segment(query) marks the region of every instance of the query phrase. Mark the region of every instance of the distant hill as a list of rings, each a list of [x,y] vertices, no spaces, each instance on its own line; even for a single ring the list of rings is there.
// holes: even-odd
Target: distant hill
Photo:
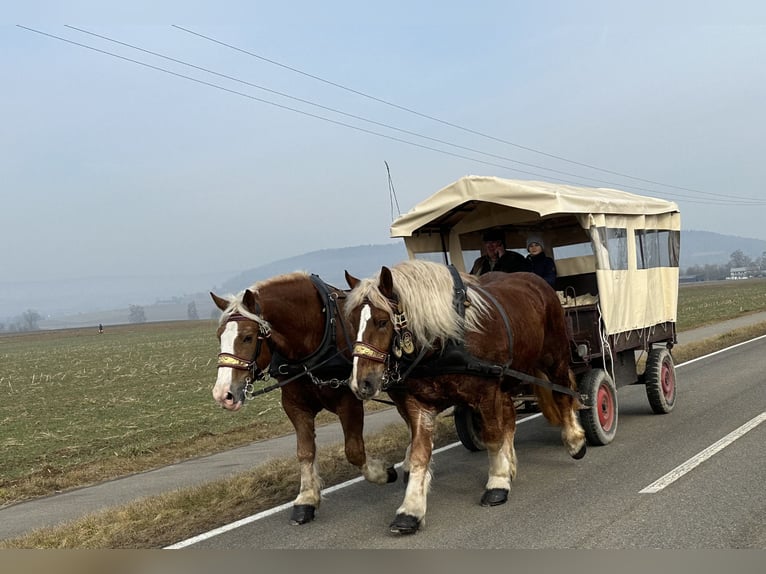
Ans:
[[[193,282],[190,277],[184,284],[197,288],[177,291],[178,295],[171,296],[167,287],[161,292],[151,291],[159,283],[124,279],[117,284],[112,280],[103,282],[93,279],[57,284],[57,295],[60,312],[53,313],[23,298],[20,291],[15,291],[13,313],[19,314],[29,308],[52,314],[40,323],[41,328],[48,329],[87,325],[127,323],[129,319],[128,304],[143,305],[147,321],[187,320],[189,303],[194,302],[200,319],[217,315],[207,290],[212,290],[220,295],[235,294],[260,280],[284,273],[301,270],[319,275],[324,281],[340,288],[346,288],[344,269],[357,277],[367,277],[378,271],[381,265],[392,265],[406,258],[404,243],[399,241],[381,245],[366,245],[314,251],[244,270],[228,279],[215,278],[201,272]],[[739,250],[752,259],[760,257],[766,250],[766,241],[702,231],[691,230],[681,232],[681,269],[696,265],[727,264],[733,252]],[[96,298],[97,292],[109,295],[110,299]],[[10,294],[5,284],[0,284],[0,291]]]
[[[348,270],[350,274],[360,278],[372,275],[378,271],[382,265],[392,265],[406,258],[407,254],[403,242],[381,245],[367,245],[315,251],[286,259],[276,261],[266,265],[247,270],[224,282],[220,289],[230,293],[236,293],[250,286],[257,281],[278,275],[295,271],[305,271],[319,275],[325,282],[340,288],[346,288],[344,271]]]
[[[724,235],[711,232],[691,230],[681,232],[681,248],[680,267],[683,269],[691,266],[711,264],[725,264],[729,262],[732,253],[739,250],[752,259],[760,257],[766,250],[766,241],[729,235]]]

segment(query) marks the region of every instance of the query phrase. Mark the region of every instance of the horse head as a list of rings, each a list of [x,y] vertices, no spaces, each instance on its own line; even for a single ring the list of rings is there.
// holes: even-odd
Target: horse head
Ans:
[[[225,409],[235,411],[240,409],[243,405],[248,387],[255,380],[264,377],[263,372],[268,366],[271,359],[271,345],[266,343],[270,335],[268,324],[258,315],[258,306],[254,293],[246,289],[240,299],[224,299],[211,292],[210,294],[217,307],[223,312],[217,332],[220,343],[217,378],[213,391],[214,400]]]
[[[395,324],[395,314],[397,303],[397,297],[394,291],[392,274],[389,268],[383,266],[377,280],[358,280],[346,274],[346,278],[352,290],[346,307],[346,312],[352,326],[357,326],[357,333],[353,351],[353,365],[349,383],[350,388],[359,399],[366,400],[375,397],[383,388],[389,364],[389,350],[396,335]]]

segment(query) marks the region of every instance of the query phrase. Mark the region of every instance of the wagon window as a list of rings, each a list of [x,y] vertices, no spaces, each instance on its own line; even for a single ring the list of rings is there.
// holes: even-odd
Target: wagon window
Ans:
[[[614,270],[624,270],[628,268],[627,230],[623,228],[608,228],[600,227],[597,228],[599,240],[601,247],[605,248],[608,254],[608,259],[609,269]],[[598,257],[599,268],[603,268],[604,261]]]
[[[646,269],[660,267],[679,267],[678,257],[680,242],[680,232],[668,230],[638,230],[636,233],[636,243],[637,265],[639,269]]]

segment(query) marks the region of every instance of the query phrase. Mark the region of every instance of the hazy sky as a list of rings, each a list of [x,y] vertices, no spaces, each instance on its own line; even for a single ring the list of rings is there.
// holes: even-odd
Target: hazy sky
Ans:
[[[316,249],[388,242],[392,211],[385,161],[390,167],[399,207],[395,216],[466,173],[612,187],[673,200],[681,206],[682,227],[766,240],[766,2],[654,2],[513,1],[251,2],[200,2],[128,3],[123,10],[82,3],[24,3],[21,9],[5,6],[6,25],[0,27],[0,71],[2,79],[0,158],[0,282],[106,275],[154,275],[237,271]],[[174,72],[177,76],[19,28],[17,24]],[[199,67],[194,68],[74,30],[64,23]],[[312,78],[309,74],[422,114],[417,115]],[[174,24],[242,50],[235,50],[176,28]],[[255,86],[304,100],[299,102]]]

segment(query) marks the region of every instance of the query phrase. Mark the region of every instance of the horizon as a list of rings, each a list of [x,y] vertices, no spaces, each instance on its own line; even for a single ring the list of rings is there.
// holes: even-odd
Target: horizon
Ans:
[[[191,284],[178,282],[181,277],[168,274],[161,276],[150,276],[156,279],[166,279],[170,281],[163,291],[144,282],[147,276],[120,276],[84,277],[68,279],[62,283],[77,288],[72,292],[83,299],[92,299],[92,294],[83,292],[81,288],[89,283],[107,287],[113,297],[119,297],[123,304],[110,306],[100,299],[98,304],[87,305],[81,302],[53,310],[42,305],[32,305],[34,299],[22,300],[23,293],[7,291],[7,286],[14,284],[23,289],[41,287],[37,301],[41,301],[50,291],[50,282],[0,282],[1,293],[0,300],[0,324],[18,319],[25,311],[32,310],[42,313],[45,321],[69,318],[70,325],[76,316],[126,311],[131,304],[146,307],[161,306],[175,300],[181,299],[185,306],[189,300],[201,300],[206,306],[209,291],[214,291],[247,273],[262,273],[263,278],[298,269],[287,268],[293,261],[323,252],[336,252],[352,249],[401,247],[402,255],[406,258],[404,243],[399,240],[381,244],[363,244],[313,250],[271,261],[262,265],[244,266],[240,269],[232,270],[223,274],[205,272],[187,275],[197,279]],[[682,260],[686,253],[683,248],[683,234],[688,233],[708,234],[725,238],[732,241],[758,242],[763,243],[762,250],[766,252],[766,240],[708,231],[682,229]],[[724,249],[713,251],[701,252],[685,257],[709,257],[721,253],[720,264],[728,263],[731,253]],[[751,258],[761,257],[761,252],[742,250]],[[696,264],[688,261],[681,267],[681,271]],[[266,271],[282,267],[282,271],[271,273]],[[7,301],[14,297],[18,298],[16,304]],[[126,289],[119,293],[120,283]],[[93,319],[88,318],[84,320],[92,323]]]

